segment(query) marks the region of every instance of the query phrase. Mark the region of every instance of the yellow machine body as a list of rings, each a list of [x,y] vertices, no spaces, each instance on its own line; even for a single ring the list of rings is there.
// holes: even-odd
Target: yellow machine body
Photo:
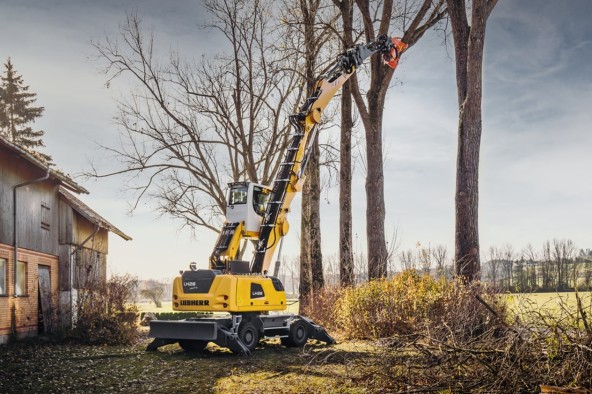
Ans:
[[[247,275],[215,274],[215,271],[207,270],[199,270],[197,271],[188,271],[182,276],[175,278],[173,285],[173,310],[178,311],[229,312],[233,313],[252,312],[280,311],[286,309],[286,294],[280,281],[273,277],[267,277],[260,275]]]

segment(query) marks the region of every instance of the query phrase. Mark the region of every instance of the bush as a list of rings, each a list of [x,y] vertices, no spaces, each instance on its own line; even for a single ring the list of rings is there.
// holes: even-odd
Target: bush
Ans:
[[[71,337],[85,344],[95,344],[124,345],[134,343],[138,337],[137,322],[138,310],[135,304],[134,295],[136,293],[137,279],[128,275],[111,277],[107,282],[96,282],[89,284],[83,289],[79,290],[76,304],[77,322],[71,333]]]
[[[496,315],[505,316],[505,308],[484,289],[477,285],[467,286],[458,280],[436,279],[428,275],[420,275],[410,269],[389,279],[377,279],[358,286],[343,289],[335,288],[325,289],[316,293],[304,313],[309,317],[330,330],[338,331],[349,338],[364,339],[373,339],[389,337],[396,335],[411,335],[420,329],[429,328],[436,333],[439,327],[445,326],[447,330],[466,331],[470,335],[472,330],[484,330],[484,324],[488,324],[495,315],[491,314],[474,295],[481,294],[481,298],[487,299],[488,304],[494,306]]]
[[[534,303],[525,303],[516,315],[506,307],[505,299],[479,283],[469,284],[459,280],[435,279],[408,271],[389,279],[375,280],[354,288],[325,290],[317,295],[311,309],[313,318],[325,324],[321,313],[326,313],[328,326],[352,338],[380,339],[378,353],[351,368],[366,372],[361,379],[368,385],[368,392],[479,392],[496,393],[519,392],[538,392],[540,385],[571,387],[592,387],[592,300],[576,295],[576,306],[557,296],[555,308],[545,310]],[[315,305],[322,301],[327,304]]]
[[[300,313],[311,319],[329,331],[339,331],[343,328],[339,322],[340,316],[337,307],[339,301],[343,296],[346,290],[339,287],[326,287],[324,288],[315,290],[310,299],[300,304],[301,308]]]

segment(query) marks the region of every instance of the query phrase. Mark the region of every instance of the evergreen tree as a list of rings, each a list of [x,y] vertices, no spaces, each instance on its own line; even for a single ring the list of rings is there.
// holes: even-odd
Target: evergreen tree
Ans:
[[[33,107],[32,105],[36,100],[36,94],[28,92],[30,86],[25,86],[22,77],[15,71],[9,57],[5,66],[5,70],[4,75],[0,77],[2,82],[0,88],[0,134],[13,143],[25,149],[44,162],[49,164],[51,161],[51,157],[45,154],[38,152],[37,149],[45,146],[42,140],[45,131],[38,130],[34,131],[30,125],[33,121],[41,116],[45,107]]]

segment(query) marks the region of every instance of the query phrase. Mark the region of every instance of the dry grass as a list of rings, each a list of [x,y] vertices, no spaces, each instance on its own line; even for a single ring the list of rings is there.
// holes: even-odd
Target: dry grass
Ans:
[[[158,392],[277,393],[325,392],[330,393],[355,393],[362,392],[357,380],[364,374],[351,368],[352,363],[362,363],[379,350],[369,342],[346,342],[330,347],[309,345],[303,349],[281,347],[278,340],[272,340],[257,349],[251,358],[239,357],[212,344],[203,353],[187,353],[175,345],[170,345],[157,352],[144,352],[146,341],[134,347],[113,346],[97,347],[69,344],[60,344],[36,342],[20,343],[0,347],[0,359],[2,363],[0,370],[0,393],[46,392]]]

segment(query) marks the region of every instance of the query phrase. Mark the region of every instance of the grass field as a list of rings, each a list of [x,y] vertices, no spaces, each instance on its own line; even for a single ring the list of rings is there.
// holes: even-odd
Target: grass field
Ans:
[[[520,314],[528,310],[533,310],[553,312],[557,313],[561,311],[572,312],[577,312],[577,306],[576,293],[572,292],[560,292],[558,293],[526,293],[508,294],[504,296],[508,302],[510,309]],[[580,292],[579,294],[584,310],[588,310],[592,309],[592,292]]]

